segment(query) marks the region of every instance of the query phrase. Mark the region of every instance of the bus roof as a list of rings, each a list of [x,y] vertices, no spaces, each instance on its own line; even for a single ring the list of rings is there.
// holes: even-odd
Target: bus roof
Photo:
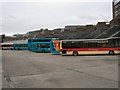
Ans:
[[[2,45],[12,44],[14,43],[0,43]]]
[[[59,40],[59,38],[28,38],[28,40],[42,40],[40,39],[44,40],[43,39],[47,40],[51,40],[51,39],[55,40]]]
[[[51,42],[33,42],[33,44],[49,44]]]
[[[17,44],[27,44],[28,40],[27,38],[26,40],[21,40],[15,41],[12,43]]]
[[[43,39],[53,39],[51,38],[28,38],[28,40],[32,40]]]
[[[104,39],[77,39],[65,40],[61,40],[64,41],[91,41],[104,40],[109,40],[106,38]]]

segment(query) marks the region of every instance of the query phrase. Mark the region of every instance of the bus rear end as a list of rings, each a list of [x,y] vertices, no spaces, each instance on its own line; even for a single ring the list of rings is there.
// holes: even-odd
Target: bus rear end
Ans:
[[[23,43],[19,44],[14,44],[13,46],[15,51],[16,50],[28,50],[28,45],[26,43]]]
[[[54,50],[53,53],[56,54],[60,54],[60,40],[54,40],[53,43]]]
[[[1,46],[2,50],[13,50],[13,43],[1,43]]]

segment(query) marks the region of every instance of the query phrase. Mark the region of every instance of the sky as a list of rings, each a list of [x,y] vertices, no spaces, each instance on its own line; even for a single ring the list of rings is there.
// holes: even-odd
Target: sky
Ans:
[[[1,30],[0,34],[4,34],[9,35],[18,34],[18,33],[22,34],[26,33],[30,31],[38,30],[42,28],[44,29],[48,28],[48,29],[52,30],[56,28],[63,28],[67,25],[79,25],[94,24],[94,25],[99,21],[104,21],[109,22],[112,18],[112,1],[110,0],[23,0],[5,0],[0,2],[0,30]]]

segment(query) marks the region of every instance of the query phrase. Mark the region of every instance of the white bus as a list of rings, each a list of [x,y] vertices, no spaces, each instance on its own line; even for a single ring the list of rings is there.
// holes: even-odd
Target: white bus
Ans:
[[[108,38],[106,39],[84,39],[68,40],[61,40],[60,47],[60,53],[63,55],[72,55],[76,56],[80,54],[109,54],[113,55],[114,54],[120,54],[120,38]]]
[[[13,43],[1,43],[0,46],[2,50],[13,50]]]

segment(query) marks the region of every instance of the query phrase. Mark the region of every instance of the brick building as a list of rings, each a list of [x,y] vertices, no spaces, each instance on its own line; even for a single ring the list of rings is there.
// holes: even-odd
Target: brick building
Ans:
[[[112,4],[113,12],[113,19],[118,18],[120,18],[120,0],[113,0],[113,6]]]
[[[113,18],[110,22],[110,27],[112,27],[116,25],[120,25],[120,0],[113,0],[112,4],[113,12]]]
[[[99,22],[96,24],[96,28],[97,30],[104,29],[108,29],[110,27],[109,24],[110,23],[103,22]]]

